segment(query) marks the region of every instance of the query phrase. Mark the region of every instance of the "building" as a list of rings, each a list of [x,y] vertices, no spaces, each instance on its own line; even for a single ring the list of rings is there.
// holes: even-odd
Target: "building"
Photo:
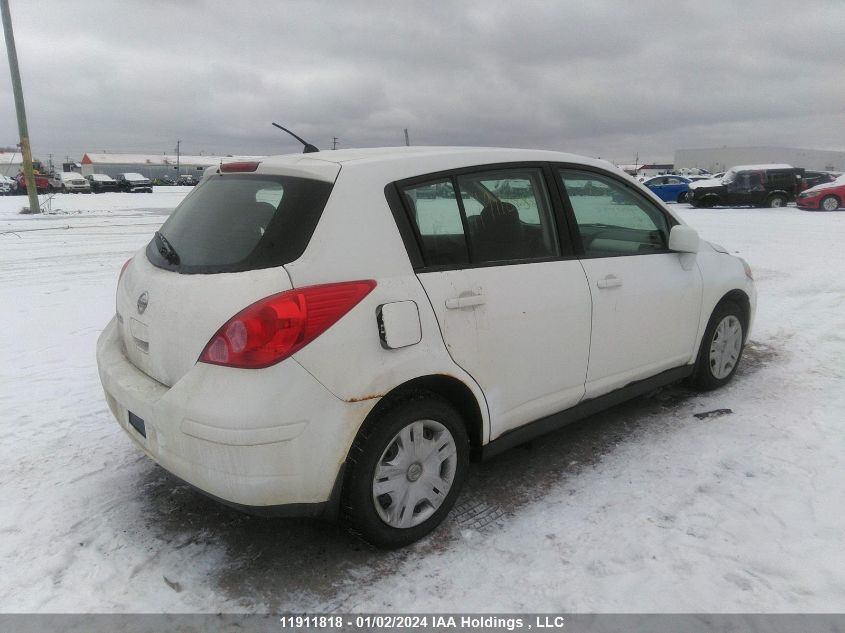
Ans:
[[[793,166],[811,170],[845,172],[845,151],[835,151],[777,147],[724,147],[722,148],[680,149],[675,152],[675,165],[679,168],[702,168],[714,173],[725,171],[733,166],[751,164],[785,163]]]
[[[671,164],[665,163],[663,164],[616,164],[616,166],[632,176],[638,176],[649,177],[673,172],[674,166]]]
[[[218,165],[224,162],[261,160],[264,156],[220,156],[202,155],[198,156],[186,155],[179,156],[163,154],[155,155],[103,153],[85,153],[80,162],[82,175],[89,175],[95,173],[106,174],[113,177],[122,173],[139,173],[152,180],[168,176],[174,179],[179,175],[190,174],[199,179],[206,168]]]
[[[665,174],[673,172],[674,164],[642,164],[636,171],[636,175],[641,176],[648,177]]]
[[[20,152],[4,152],[0,154],[0,175],[4,175],[13,178],[22,170],[22,166],[23,160]]]

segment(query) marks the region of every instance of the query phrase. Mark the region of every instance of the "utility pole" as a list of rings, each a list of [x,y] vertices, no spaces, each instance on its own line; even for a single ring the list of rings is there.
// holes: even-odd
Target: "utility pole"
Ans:
[[[177,167],[176,165],[177,172],[177,176],[180,172],[180,148],[181,140],[177,140],[176,152],[177,158]]]
[[[8,0],[0,0],[0,7],[8,56],[19,130],[20,142],[26,186],[30,205],[27,213],[40,213],[40,208],[32,164],[32,156],[29,138],[19,68]]]
[[[333,150],[336,150],[337,147],[338,137],[333,137]]]
[[[408,146],[410,146],[408,128],[404,128],[405,145]]]

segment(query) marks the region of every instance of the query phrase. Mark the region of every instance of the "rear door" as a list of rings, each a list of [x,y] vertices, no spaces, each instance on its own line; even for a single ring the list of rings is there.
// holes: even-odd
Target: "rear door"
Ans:
[[[491,440],[508,430],[575,404],[583,397],[590,337],[591,298],[585,275],[568,242],[561,243],[545,170],[540,166],[518,166],[469,171],[399,185],[400,196],[410,217],[424,258],[417,275],[430,300],[452,359],[477,380],[487,399],[491,422]]]
[[[596,172],[562,168],[558,172],[582,255],[582,261],[593,297],[592,332],[586,387],[586,398],[596,397],[633,382],[688,363],[693,351],[698,330],[702,290],[701,275],[692,255],[668,251],[668,233],[674,221],[660,208],[631,187],[609,175]]]

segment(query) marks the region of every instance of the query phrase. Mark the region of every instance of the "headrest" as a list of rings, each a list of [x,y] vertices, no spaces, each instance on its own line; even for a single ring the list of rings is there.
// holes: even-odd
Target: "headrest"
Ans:
[[[487,231],[495,231],[497,232],[510,229],[519,231],[520,225],[519,213],[513,204],[499,201],[491,202],[484,206],[480,214],[482,230]]]

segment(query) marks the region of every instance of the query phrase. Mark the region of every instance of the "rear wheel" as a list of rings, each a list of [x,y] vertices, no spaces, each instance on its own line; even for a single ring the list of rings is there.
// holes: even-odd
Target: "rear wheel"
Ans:
[[[385,548],[401,547],[420,539],[440,524],[454,503],[464,479],[468,465],[469,442],[462,418],[450,403],[435,394],[419,391],[397,398],[367,420],[353,443],[347,462],[341,501],[341,519],[349,530],[375,546]]]
[[[840,204],[840,200],[836,196],[830,195],[823,198],[820,203],[819,208],[825,211],[833,211],[839,208]]]
[[[703,336],[692,379],[693,384],[703,390],[711,390],[725,385],[733,378],[741,358],[744,346],[743,311],[737,304],[731,301],[725,301],[717,306],[713,313]]]
[[[677,201],[679,203],[683,203],[688,201],[689,197],[689,192],[680,192],[678,196]]]

